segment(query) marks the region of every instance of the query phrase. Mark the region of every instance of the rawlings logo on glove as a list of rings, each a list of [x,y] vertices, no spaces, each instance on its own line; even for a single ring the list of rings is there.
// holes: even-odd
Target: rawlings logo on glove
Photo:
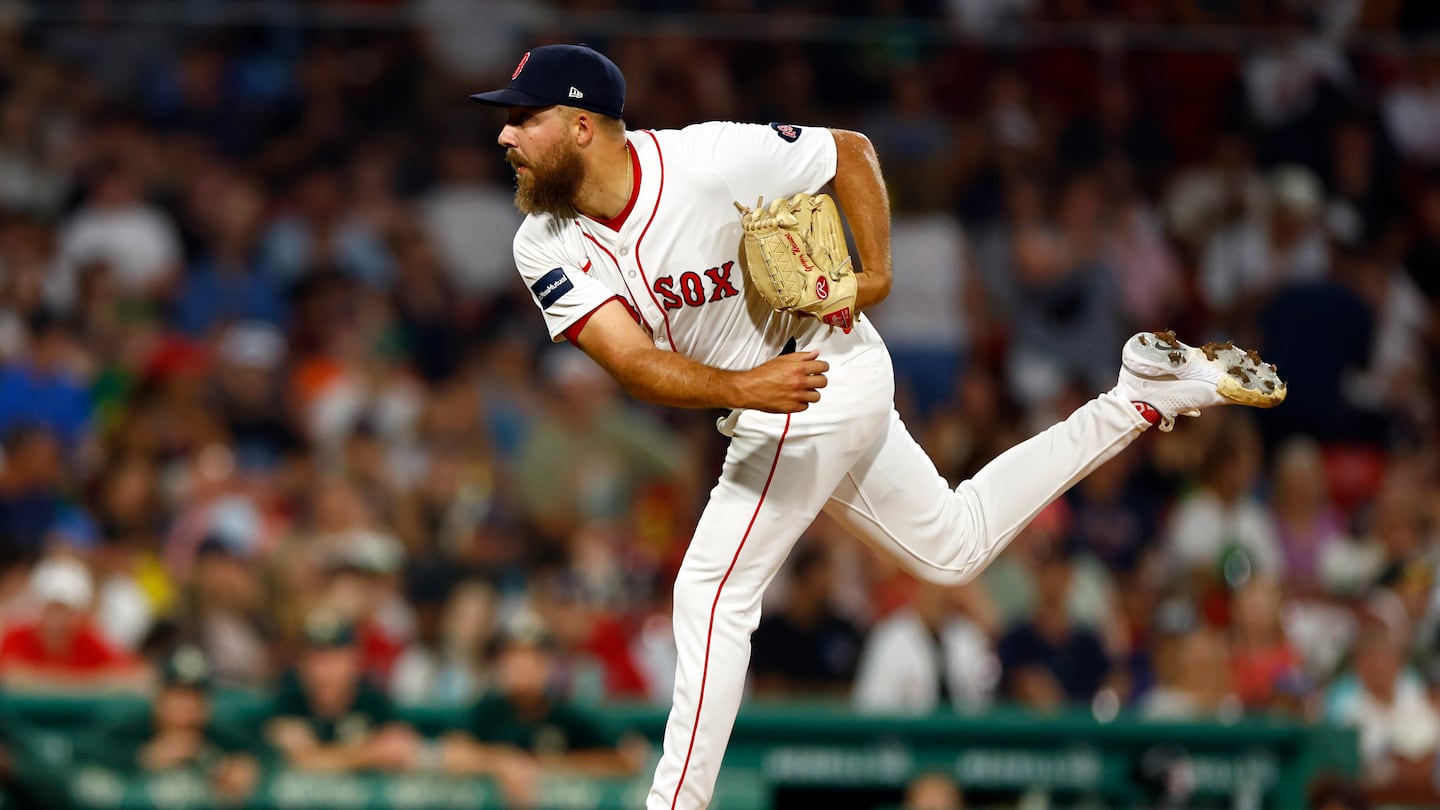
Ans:
[[[848,332],[853,326],[853,312],[857,283],[844,237],[838,210],[831,196],[802,194],[772,201],[767,207],[761,199],[753,209],[734,203],[741,213],[742,237],[741,264],[752,284],[776,310],[807,314]]]

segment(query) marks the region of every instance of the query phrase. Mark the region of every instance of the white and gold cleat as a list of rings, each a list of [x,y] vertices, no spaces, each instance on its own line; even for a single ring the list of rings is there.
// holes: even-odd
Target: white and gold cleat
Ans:
[[[1237,348],[1231,343],[1208,343],[1196,348],[1180,342],[1171,331],[1137,333],[1126,342],[1122,352],[1122,366],[1114,393],[1135,402],[1148,404],[1160,413],[1160,430],[1169,432],[1177,416],[1196,416],[1207,407],[1230,404],[1267,408],[1280,404],[1286,398],[1287,386],[1277,375],[1275,366],[1264,362],[1256,352]]]

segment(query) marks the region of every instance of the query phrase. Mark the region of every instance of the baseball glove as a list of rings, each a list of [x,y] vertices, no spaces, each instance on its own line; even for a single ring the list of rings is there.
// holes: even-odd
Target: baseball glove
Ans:
[[[751,283],[770,304],[778,310],[811,315],[832,326],[842,327],[847,333],[852,327],[857,284],[836,205],[830,195],[801,193],[788,198],[776,199],[766,206],[762,198],[753,209],[734,203],[740,212],[743,232],[741,263]]]

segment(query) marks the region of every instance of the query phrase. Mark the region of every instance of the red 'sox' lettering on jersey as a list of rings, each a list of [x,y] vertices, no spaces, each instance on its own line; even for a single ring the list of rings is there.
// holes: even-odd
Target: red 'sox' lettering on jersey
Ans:
[[[731,260],[705,270],[702,277],[700,273],[688,271],[677,276],[660,276],[652,283],[652,290],[660,297],[664,310],[678,310],[685,306],[697,307],[709,302],[719,301],[739,294],[739,290],[731,279],[735,261]],[[706,278],[709,282],[710,292],[706,292]]]

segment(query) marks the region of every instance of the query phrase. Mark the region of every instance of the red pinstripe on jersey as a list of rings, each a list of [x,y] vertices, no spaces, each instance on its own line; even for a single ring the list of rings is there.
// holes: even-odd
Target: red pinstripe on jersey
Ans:
[[[660,168],[660,177],[656,200],[649,219],[635,245],[635,261],[645,283],[646,289],[662,316],[670,346],[671,351],[678,351],[666,312],[655,297],[641,260],[640,246],[654,220],[660,204],[664,189],[665,174],[663,154],[653,132],[641,129],[642,133],[650,137],[655,146]]]

